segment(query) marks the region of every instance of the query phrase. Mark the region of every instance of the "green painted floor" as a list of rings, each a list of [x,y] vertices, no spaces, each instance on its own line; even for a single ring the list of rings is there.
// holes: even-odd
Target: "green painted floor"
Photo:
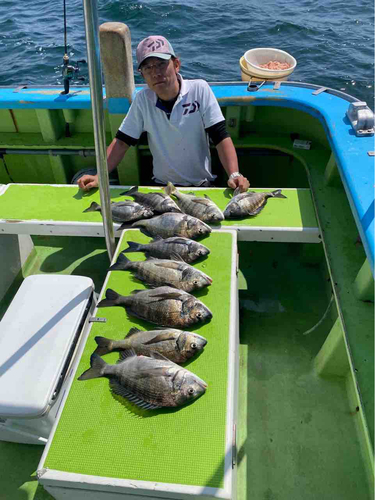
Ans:
[[[367,500],[369,496],[356,433],[343,381],[318,379],[312,372],[312,362],[335,320],[334,307],[320,326],[307,336],[302,334],[316,325],[323,315],[329,302],[329,288],[325,266],[312,265],[303,260],[301,244],[245,243],[239,242],[240,262],[240,374],[238,436],[238,500],[347,500]],[[58,272],[89,275],[93,278],[98,292],[104,279],[108,263],[104,241],[98,238],[56,238],[34,237],[36,248],[35,257],[23,274]],[[43,447],[0,442],[0,500],[46,500],[51,498],[36,481],[35,472]],[[3,310],[20,283],[21,276],[2,305]]]
[[[32,236],[35,247],[35,253],[28,261],[25,267],[9,290],[7,295],[0,303],[0,318],[2,317],[21,283],[23,278],[32,274],[57,273],[90,276],[95,284],[95,290],[99,292],[103,283],[109,263],[105,243],[102,238],[59,237]],[[39,446],[0,442],[0,500],[49,500],[53,498],[38,484],[35,474],[43,450],[43,446]]]
[[[314,266],[303,262],[301,244],[239,243],[241,277],[240,284],[240,351],[238,500],[289,500],[293,499],[316,500],[360,500],[370,498],[352,413],[350,411],[344,380],[323,380],[312,373],[312,363],[334,322],[335,309],[331,310],[319,327],[307,335],[303,334],[316,325],[325,313],[329,300],[325,266]]]

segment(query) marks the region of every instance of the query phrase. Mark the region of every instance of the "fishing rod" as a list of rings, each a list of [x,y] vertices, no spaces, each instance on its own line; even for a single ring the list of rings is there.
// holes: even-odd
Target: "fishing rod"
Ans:
[[[86,64],[86,60],[82,59],[82,60],[77,61],[76,66],[69,64],[70,60],[68,53],[67,40],[67,27],[66,4],[66,0],[63,0],[64,27],[64,50],[63,63],[62,74],[64,86],[64,91],[61,92],[61,94],[69,94],[70,81],[74,78],[75,74],[80,71],[79,64]],[[78,80],[85,81],[85,77],[78,77]]]

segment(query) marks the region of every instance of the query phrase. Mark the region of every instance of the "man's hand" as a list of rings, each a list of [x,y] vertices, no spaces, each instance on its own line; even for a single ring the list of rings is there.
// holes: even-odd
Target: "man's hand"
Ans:
[[[239,176],[231,179],[230,180],[229,178],[227,183],[230,188],[234,189],[239,188],[241,193],[242,192],[246,192],[250,186],[250,184],[247,178],[243,176]]]
[[[89,191],[90,189],[98,187],[98,175],[84,175],[78,180],[78,184],[79,188],[85,191]]]

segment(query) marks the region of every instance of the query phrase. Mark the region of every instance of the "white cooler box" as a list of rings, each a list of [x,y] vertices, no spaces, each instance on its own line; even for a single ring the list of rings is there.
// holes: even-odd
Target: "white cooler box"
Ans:
[[[88,321],[95,307],[94,284],[90,278],[80,276],[52,275],[33,275],[25,279],[0,323],[0,440],[33,444],[46,444],[65,391],[65,383],[73,359],[88,330]]]

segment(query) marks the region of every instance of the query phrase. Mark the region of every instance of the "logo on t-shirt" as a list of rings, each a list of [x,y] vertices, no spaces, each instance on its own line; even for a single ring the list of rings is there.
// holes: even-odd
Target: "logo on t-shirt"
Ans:
[[[200,106],[200,105],[198,101],[194,101],[193,103],[187,103],[182,105],[183,108],[185,108],[184,111],[183,115],[190,114],[195,112],[199,110]]]

